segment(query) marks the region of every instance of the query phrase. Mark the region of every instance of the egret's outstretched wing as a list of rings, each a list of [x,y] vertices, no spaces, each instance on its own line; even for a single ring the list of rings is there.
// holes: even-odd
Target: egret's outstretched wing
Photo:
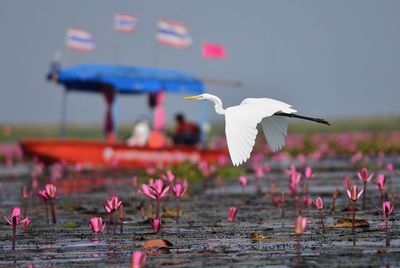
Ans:
[[[282,102],[271,99],[263,98],[258,99],[254,98],[250,98],[244,100],[240,105],[227,108],[225,114],[225,129],[230,156],[234,166],[237,166],[249,159],[258,132],[256,126],[260,123],[262,119],[270,117],[277,112],[291,113],[296,112],[290,105]],[[274,118],[272,122],[266,121],[266,128],[263,127],[269,144],[273,150],[277,150],[283,146],[286,133],[287,125],[284,120],[282,121],[278,118],[276,121]]]
[[[285,143],[285,138],[287,134],[287,130],[288,124],[287,118],[280,116],[273,116],[269,117],[266,117],[262,119],[262,126],[265,137],[270,147],[273,152],[277,151],[282,148]]]

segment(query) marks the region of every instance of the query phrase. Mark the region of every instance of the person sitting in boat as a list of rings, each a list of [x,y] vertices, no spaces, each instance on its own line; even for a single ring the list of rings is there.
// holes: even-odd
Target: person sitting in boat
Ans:
[[[186,121],[185,117],[182,113],[178,113],[175,118],[177,123],[175,134],[173,138],[175,144],[189,145],[193,145],[197,144],[200,140],[200,129],[198,125],[194,123]]]
[[[133,128],[131,136],[126,142],[128,146],[145,146],[147,143],[150,133],[150,128],[148,120],[144,117],[143,118],[137,121]]]

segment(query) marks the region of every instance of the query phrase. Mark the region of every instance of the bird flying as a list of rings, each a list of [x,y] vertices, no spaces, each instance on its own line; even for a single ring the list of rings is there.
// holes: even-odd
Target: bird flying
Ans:
[[[214,103],[215,110],[217,114],[225,115],[225,131],[229,153],[234,166],[238,166],[248,160],[254,145],[257,134],[257,125],[261,122],[264,134],[269,145],[272,151],[277,151],[281,149],[285,143],[285,138],[287,134],[288,123],[287,118],[290,117],[302,119],[324,124],[330,125],[328,121],[318,118],[313,118],[295,114],[297,111],[289,104],[276,100],[268,98],[245,98],[239,105],[230,107],[224,109],[220,98],[214,95],[205,93],[200,95],[185,97],[186,100],[208,100]]]

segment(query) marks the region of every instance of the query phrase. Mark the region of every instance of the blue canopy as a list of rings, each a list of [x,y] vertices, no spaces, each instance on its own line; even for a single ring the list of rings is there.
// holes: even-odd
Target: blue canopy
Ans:
[[[198,94],[204,93],[204,89],[202,81],[190,73],[169,69],[153,68],[130,66],[108,65],[92,65],[79,65],[63,69],[50,72],[47,76],[49,80],[55,80],[57,83],[62,84],[69,90],[96,92],[102,92],[104,86],[112,87],[117,93],[128,94],[155,93],[163,90],[167,92],[178,93],[180,92]]]

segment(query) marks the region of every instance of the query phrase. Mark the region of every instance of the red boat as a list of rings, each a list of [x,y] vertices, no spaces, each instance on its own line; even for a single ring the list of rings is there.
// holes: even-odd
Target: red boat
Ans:
[[[64,86],[63,103],[61,110],[61,127],[60,136],[64,137],[65,131],[67,100],[67,93],[74,91],[81,91],[102,94],[105,98],[106,103],[105,130],[108,141],[94,141],[71,139],[32,139],[20,141],[21,146],[25,154],[37,157],[47,164],[63,161],[72,164],[79,163],[88,167],[106,167],[115,166],[123,168],[134,168],[152,166],[160,163],[164,164],[176,164],[184,162],[197,162],[203,160],[211,163],[216,162],[219,158],[228,156],[227,150],[212,150],[202,149],[198,146],[179,146],[181,145],[150,147],[131,147],[124,143],[116,141],[118,136],[118,99],[120,95],[133,94],[148,94],[150,108],[155,110],[152,114],[163,114],[163,98],[158,98],[159,94],[175,93],[200,94],[204,92],[203,81],[189,73],[173,70],[142,67],[111,65],[79,65],[61,70],[59,63],[53,63],[51,71],[47,76],[48,80],[55,82]],[[154,117],[153,130],[162,132],[165,122],[164,114],[161,119]],[[204,111],[200,105],[200,126],[204,125]],[[203,136],[202,142],[204,146],[205,141]]]
[[[138,147],[130,147],[123,143],[110,143],[102,141],[74,140],[70,139],[32,139],[19,142],[25,154],[38,157],[42,161],[48,164],[64,161],[70,164],[81,164],[86,167],[93,168],[104,168],[108,167],[129,168],[136,168],[150,166],[154,166],[158,164],[176,164],[184,162],[189,162],[196,163],[202,160],[212,163],[216,163],[220,157],[227,157],[227,150],[210,150],[189,146],[172,146],[160,148]]]

